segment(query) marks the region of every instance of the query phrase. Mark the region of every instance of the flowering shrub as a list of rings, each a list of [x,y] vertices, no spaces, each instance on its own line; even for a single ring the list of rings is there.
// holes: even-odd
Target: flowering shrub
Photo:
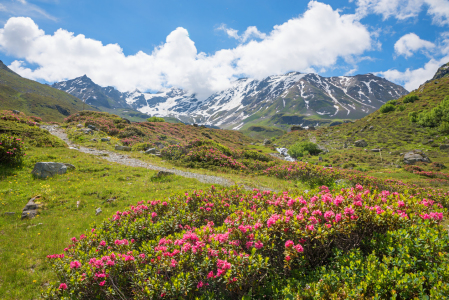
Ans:
[[[15,136],[11,136],[7,134],[0,134],[0,163],[3,165],[16,165],[21,164],[24,156],[25,156],[24,149],[24,144],[21,139]]]
[[[32,116],[27,116],[22,112],[21,111],[18,115],[9,110],[1,110],[0,113],[0,120],[11,121],[26,124],[30,126],[36,126],[38,121],[35,120],[41,120],[40,118]]]
[[[50,255],[49,259],[59,279],[42,296],[48,299],[71,297],[79,299],[129,299],[179,299],[240,299],[251,291],[253,297],[259,299],[267,293],[266,287],[280,274],[285,278],[290,278],[294,269],[314,269],[326,263],[336,248],[346,251],[359,246],[364,240],[372,238],[375,234],[426,222],[426,226],[432,227],[442,222],[443,212],[442,206],[428,199],[418,199],[405,194],[371,191],[357,184],[356,188],[345,189],[332,193],[324,185],[317,193],[303,194],[293,197],[286,192],[278,194],[256,190],[245,192],[236,187],[218,190],[213,187],[207,191],[196,191],[162,201],[158,200],[140,202],[126,211],[114,214],[108,221],[77,238],[72,238],[72,244],[65,249],[65,254]]]

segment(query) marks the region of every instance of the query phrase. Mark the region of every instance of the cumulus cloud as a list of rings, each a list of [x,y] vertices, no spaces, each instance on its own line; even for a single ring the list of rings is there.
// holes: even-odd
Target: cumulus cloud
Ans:
[[[403,36],[396,42],[394,46],[395,52],[398,55],[404,55],[405,57],[409,57],[413,55],[413,53],[420,49],[431,49],[435,48],[435,44],[431,42],[424,40],[420,39],[415,33],[410,33]]]
[[[231,29],[229,35],[233,35],[242,42],[234,48],[221,50],[209,55],[198,51],[187,30],[179,27],[168,35],[165,42],[149,53],[139,52],[133,55],[124,55],[122,48],[116,44],[103,45],[101,41],[95,40],[60,29],[52,34],[45,34],[29,17],[10,18],[0,31],[0,51],[16,56],[17,60],[10,65],[12,69],[23,76],[33,79],[41,79],[51,82],[69,79],[86,74],[95,82],[103,86],[110,85],[122,90],[156,90],[170,86],[176,86],[198,94],[199,98],[229,87],[232,81],[241,76],[260,78],[293,70],[304,71],[334,67],[338,59],[342,58],[348,62],[354,61],[366,51],[372,49],[372,39],[366,27],[360,23],[354,15],[342,14],[328,5],[311,0],[305,13],[282,24],[275,26],[271,32],[264,34],[258,31],[256,27],[250,27],[241,35]],[[33,70],[26,66],[35,63],[37,68]]]
[[[417,17],[423,7],[427,8],[427,14],[431,15],[434,23],[441,26],[449,24],[449,2],[446,0],[356,0],[357,10],[356,14],[360,19],[372,13],[382,15],[384,19],[388,19],[390,17],[394,17],[400,20],[402,20],[413,17]]]
[[[449,62],[449,56],[446,56],[439,60],[431,59],[424,67],[412,70],[408,69],[403,72],[393,69],[387,71],[376,73],[382,76],[391,81],[402,84],[404,85],[405,89],[411,91],[417,88],[427,80],[431,79],[434,75],[440,66],[448,62]]]

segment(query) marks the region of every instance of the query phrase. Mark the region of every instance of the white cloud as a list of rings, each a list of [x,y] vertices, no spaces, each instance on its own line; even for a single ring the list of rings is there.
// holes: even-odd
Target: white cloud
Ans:
[[[243,43],[247,41],[248,39],[253,38],[263,39],[266,38],[266,34],[259,31],[256,26],[249,26],[242,35],[238,36],[238,30],[232,29],[233,28],[229,28],[224,24],[223,24],[217,29],[225,31],[228,36],[236,39]]]
[[[430,49],[435,48],[435,44],[431,42],[424,40],[420,39],[415,33],[410,33],[403,36],[395,43],[394,48],[397,55],[404,55],[405,57],[409,57],[413,55],[413,53],[420,49]]]
[[[10,15],[19,16],[27,16],[39,18],[43,17],[57,22],[57,18],[48,13],[43,9],[36,5],[28,2],[25,0],[10,0],[8,1],[4,1],[0,6],[0,11],[6,12]]]
[[[349,62],[354,61],[367,50],[372,49],[372,41],[369,31],[352,15],[342,14],[328,5],[311,0],[305,13],[282,24],[275,26],[271,32],[262,35],[255,27],[250,27],[240,37],[243,42],[233,49],[224,49],[208,55],[197,50],[186,29],[179,27],[168,35],[165,42],[149,53],[139,52],[134,55],[125,56],[121,47],[116,44],[103,45],[100,41],[90,39],[81,34],[76,35],[60,28],[52,35],[46,34],[29,18],[10,18],[0,32],[0,49],[17,57],[17,61],[11,64],[11,68],[18,73],[32,79],[41,79],[51,82],[69,79],[86,74],[95,82],[101,85],[112,85],[121,90],[156,90],[169,86],[176,86],[197,93],[200,98],[229,87],[231,82],[241,75],[257,78],[284,73],[291,70],[304,71],[334,67],[340,57]],[[39,65],[34,71],[27,67],[28,63]],[[248,40],[256,36],[261,40]]]
[[[403,84],[405,88],[409,91],[416,89],[422,84],[426,81],[431,79],[434,75],[440,66],[448,62],[449,62],[449,56],[446,56],[439,60],[431,59],[424,67],[412,70],[408,69],[403,72],[393,69],[386,71],[376,73],[384,77],[388,80],[395,82],[399,84]]]
[[[413,17],[417,17],[423,7],[427,7],[427,14],[432,15],[434,23],[441,26],[449,24],[449,2],[446,0],[357,0],[356,2],[357,8],[356,13],[359,18],[362,18],[372,13],[382,15],[384,19],[388,19],[390,17],[394,17],[400,20],[402,20]]]

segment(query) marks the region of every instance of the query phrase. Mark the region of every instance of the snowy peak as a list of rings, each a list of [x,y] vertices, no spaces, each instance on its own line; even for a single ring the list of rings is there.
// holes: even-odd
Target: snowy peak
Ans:
[[[103,96],[117,104],[124,105],[148,114],[165,117],[175,117],[190,123],[196,122],[228,128],[239,129],[248,122],[255,122],[265,119],[269,119],[276,114],[281,113],[293,114],[310,117],[329,119],[355,119],[360,118],[376,110],[388,100],[396,99],[408,93],[405,89],[383,78],[370,74],[351,76],[323,77],[317,74],[305,74],[297,72],[290,72],[285,74],[269,76],[261,80],[242,78],[236,80],[230,88],[215,93],[204,100],[197,99],[195,95],[178,88],[172,87],[156,93],[143,93],[138,90],[131,92],[121,93],[112,87],[102,88],[91,81],[88,77],[84,76],[68,81],[54,84],[53,86],[67,91],[81,99]]]

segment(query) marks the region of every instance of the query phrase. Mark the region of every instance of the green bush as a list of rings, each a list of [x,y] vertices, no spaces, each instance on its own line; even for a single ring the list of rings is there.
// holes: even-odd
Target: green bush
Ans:
[[[24,144],[21,139],[16,136],[11,136],[7,134],[0,134],[0,165],[17,165],[21,164],[24,156],[25,156],[24,149]]]
[[[439,127],[439,131],[442,133],[447,134],[449,134],[449,122],[442,122]]]
[[[278,299],[296,295],[296,299],[430,299],[446,299],[449,294],[449,239],[446,231],[441,227],[430,227],[423,223],[416,225],[408,226],[395,231],[390,231],[385,234],[376,234],[368,243],[364,243],[360,248],[352,250],[346,253],[340,250],[334,250],[334,256],[328,265],[318,268],[309,273],[303,270],[297,270],[294,279],[289,280],[283,291],[283,295],[279,295]]]
[[[415,112],[411,112],[408,114],[409,118],[410,121],[413,122],[417,122],[418,120],[418,114],[415,110]]]
[[[398,101],[396,100],[390,100],[385,103],[387,104],[396,105]]]
[[[438,127],[444,122],[449,122],[449,98],[447,95],[439,105],[428,111],[423,112],[418,115],[417,120],[418,124],[424,127]]]
[[[316,155],[320,153],[321,151],[318,147],[318,145],[314,143],[310,142],[297,142],[288,150],[288,154],[294,158],[298,158],[308,154],[312,155]]]
[[[162,118],[160,117],[156,117],[154,116],[147,119],[148,122],[164,122],[166,121]]]
[[[417,100],[419,100],[419,97],[416,95],[408,95],[404,97],[403,101],[404,105],[406,103],[412,103]]]
[[[387,113],[395,110],[395,105],[390,103],[388,103],[392,101],[390,101],[388,102],[380,107],[380,112],[383,113]]]
[[[405,105],[399,105],[398,108],[399,111],[404,111],[406,109]]]

